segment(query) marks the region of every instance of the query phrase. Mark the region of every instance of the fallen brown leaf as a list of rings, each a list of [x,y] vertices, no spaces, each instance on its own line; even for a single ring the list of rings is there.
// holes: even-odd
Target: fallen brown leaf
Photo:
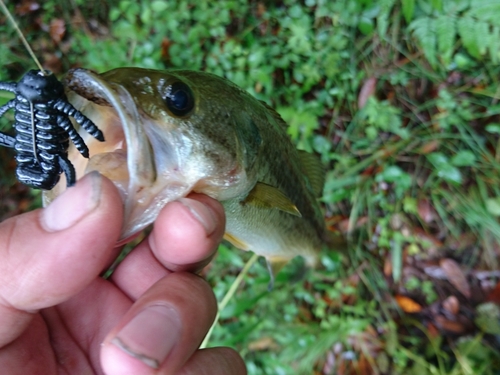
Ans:
[[[435,140],[432,140],[422,145],[417,151],[418,153],[423,154],[423,155],[428,154],[438,149],[439,145],[440,145],[439,141]]]
[[[469,299],[471,295],[470,286],[464,273],[458,264],[458,263],[451,259],[447,258],[440,260],[440,266],[446,275],[449,282],[463,295]]]
[[[358,107],[359,109],[363,108],[368,100],[375,92],[377,82],[377,78],[372,77],[370,78],[369,78],[364,82],[359,94],[358,99]]]
[[[23,17],[40,9],[40,5],[38,2],[34,1],[22,1],[21,3],[16,5],[16,12],[15,10],[16,15]]]
[[[420,199],[418,202],[418,206],[417,208],[419,216],[426,224],[430,223],[436,219],[436,213],[429,200],[427,199]]]
[[[348,233],[357,228],[359,228],[363,226],[368,221],[368,217],[366,216],[362,216],[364,217],[360,217],[354,225],[351,225],[351,222],[349,218],[346,218],[338,222],[337,227],[340,232],[344,233]]]
[[[257,17],[260,18],[266,13],[267,9],[266,10],[266,5],[262,2],[258,2],[257,7]]]
[[[500,305],[500,282],[498,282],[495,287],[488,295],[486,299],[486,301],[495,303],[498,305]]]
[[[396,295],[395,298],[396,301],[402,310],[406,313],[417,313],[421,311],[422,310],[422,306],[410,298],[402,295]]]
[[[275,350],[276,350],[280,347],[279,346],[272,337],[263,337],[259,339],[249,343],[248,348],[251,351]]]
[[[435,317],[435,321],[439,328],[446,331],[457,334],[462,333],[466,330],[465,329],[464,325],[458,322],[453,321],[449,320],[444,317],[440,315],[439,315]]]
[[[442,302],[443,308],[453,315],[457,315],[457,312],[458,314],[460,308],[460,304],[458,300],[455,296],[452,295],[447,298]]]
[[[341,357],[337,372],[338,375],[370,375],[374,373],[374,370],[370,362],[362,352],[357,360],[352,360]]]
[[[60,57],[54,54],[45,54],[43,67],[51,71],[51,72],[55,74],[61,73],[63,68],[63,65],[61,60]]]
[[[66,30],[65,23],[63,19],[56,18],[51,20],[49,28],[49,33],[53,41],[57,44],[59,44],[63,38],[66,32]]]
[[[161,43],[161,53],[162,59],[168,62],[170,62],[171,58],[170,53],[170,47],[171,47],[173,43],[172,42],[168,37],[164,37]]]
[[[386,259],[385,257],[383,271],[385,276],[388,277],[390,277],[392,274],[392,263],[389,257],[387,257]]]
[[[427,327],[428,333],[430,337],[436,337],[440,335],[440,333],[436,326],[432,323],[429,322],[427,325]]]

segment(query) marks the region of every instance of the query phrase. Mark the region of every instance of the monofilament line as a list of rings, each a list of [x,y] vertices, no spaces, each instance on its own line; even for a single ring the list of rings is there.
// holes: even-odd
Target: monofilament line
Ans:
[[[7,8],[3,0],[0,0],[0,6],[2,10],[9,20],[18,34],[25,47],[39,69],[46,77],[48,74],[44,69],[34,53],[30,46],[16,22]]]

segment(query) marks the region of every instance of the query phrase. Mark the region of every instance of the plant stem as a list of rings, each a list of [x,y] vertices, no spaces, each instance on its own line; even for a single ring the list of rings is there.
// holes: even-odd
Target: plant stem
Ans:
[[[200,347],[202,349],[206,348],[215,327],[219,323],[220,313],[222,312],[234,295],[237,289],[240,285],[251,267],[258,259],[259,255],[253,253],[253,256],[247,261],[242,269],[231,285],[227,292],[218,306],[218,311],[213,323],[210,329],[202,343]]]

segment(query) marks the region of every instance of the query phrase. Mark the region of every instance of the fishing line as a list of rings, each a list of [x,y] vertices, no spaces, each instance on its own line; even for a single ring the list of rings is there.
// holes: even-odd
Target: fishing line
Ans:
[[[31,57],[32,58],[39,69],[43,74],[43,75],[47,76],[48,74],[42,66],[30,46],[16,22],[7,8],[3,0],[0,0],[0,6],[2,10],[9,20],[16,31],[21,40],[28,52]]]

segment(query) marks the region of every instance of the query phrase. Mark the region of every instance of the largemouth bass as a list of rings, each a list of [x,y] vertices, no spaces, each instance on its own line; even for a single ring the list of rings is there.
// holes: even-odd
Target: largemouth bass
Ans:
[[[69,101],[103,131],[107,141],[100,143],[82,131],[81,135],[90,149],[90,159],[84,159],[74,147],[69,150],[69,159],[74,164],[78,179],[89,171],[97,170],[114,182],[122,195],[125,207],[125,216],[121,239],[126,240],[154,221],[162,207],[169,202],[194,192],[206,194],[222,202],[227,216],[226,239],[240,249],[253,251],[267,258],[276,271],[285,262],[298,255],[304,256],[309,263],[314,263],[315,256],[325,242],[325,224],[317,199],[322,190],[324,171],[316,156],[295,149],[286,131],[287,126],[277,112],[229,81],[208,73],[184,70],[159,71],[135,68],[118,68],[102,74],[83,69],[69,71],[65,82]],[[63,178],[52,191],[43,193],[46,205],[65,188],[66,184]]]

